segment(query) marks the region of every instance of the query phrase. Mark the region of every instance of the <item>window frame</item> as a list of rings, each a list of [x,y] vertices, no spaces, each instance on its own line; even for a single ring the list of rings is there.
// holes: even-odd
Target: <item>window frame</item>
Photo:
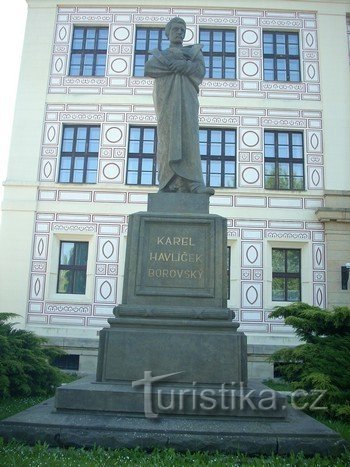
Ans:
[[[68,76],[77,77],[102,77],[106,76],[107,53],[109,41],[109,26],[86,26],[74,25],[73,29],[68,72]],[[91,74],[84,74],[84,59],[87,54],[93,55],[92,70]],[[87,31],[90,29],[95,29],[96,32],[94,42],[94,48],[90,49],[86,47]],[[99,34],[100,30],[107,30],[107,42],[106,49],[99,49],[98,46],[99,38]],[[80,29],[84,30],[83,31],[82,48],[76,49],[74,48],[75,32]],[[104,63],[104,74],[96,74],[97,62],[97,55],[104,55],[105,58]],[[72,74],[72,67],[77,65],[72,64],[74,54],[80,55],[80,74]]]
[[[157,126],[152,126],[133,125],[129,126],[128,141],[128,146],[126,170],[126,180],[125,184],[131,186],[158,186],[157,176],[158,172],[157,167],[157,161],[156,157],[157,149]],[[143,161],[146,159],[152,159],[152,184],[141,183],[144,171],[142,169]],[[140,151],[143,147],[145,141],[150,141],[144,139],[145,130],[148,130],[151,129],[154,131],[154,140],[153,138],[154,152],[152,153],[144,153]],[[140,132],[140,139],[138,140],[139,148],[139,152],[130,152],[130,143],[135,140],[131,140],[131,134],[133,129],[138,129]],[[137,168],[137,183],[131,183],[128,181],[129,173],[132,170],[129,168],[131,160],[137,160],[138,167]],[[136,172],[134,169],[132,172]]]
[[[151,32],[158,32],[157,47],[159,50],[164,50],[169,45],[169,41],[165,35],[165,30],[161,27],[153,27],[137,26],[135,33],[135,41],[133,59],[133,77],[138,77],[136,78],[145,77],[144,72],[141,74],[136,73],[136,69],[140,67],[137,63],[137,57],[145,57],[144,63],[146,63],[152,54],[150,53],[150,49],[149,45],[150,41],[150,36]],[[143,40],[137,37],[141,30],[146,32],[145,44],[145,48],[138,48],[138,40]]]
[[[263,81],[276,81],[283,82],[300,83],[302,80],[301,70],[300,37],[300,33],[296,31],[285,31],[267,30],[263,30],[262,34],[263,60]],[[277,53],[277,35],[285,35],[286,53],[284,54]],[[289,54],[289,47],[288,36],[292,36],[297,37],[298,54]],[[265,34],[273,34],[273,53],[265,53]],[[280,71],[278,67],[278,60],[286,60],[286,80],[278,79],[278,72]],[[291,79],[291,60],[298,60],[298,80]],[[268,79],[266,76],[267,67],[266,69],[266,60],[273,60],[273,79]]]
[[[266,129],[264,131],[264,188],[268,190],[291,191],[305,191],[305,174],[304,141],[304,135],[303,131],[284,130]],[[285,188],[280,186],[281,185],[279,169],[279,164],[288,164],[289,170],[288,178],[289,182],[289,188]],[[288,152],[288,157],[279,157],[279,147],[287,146],[287,145],[279,145],[278,139],[280,134],[288,134]],[[266,175],[266,164],[274,164],[274,168],[275,172],[274,177],[274,187],[268,187],[266,182],[268,175]],[[273,146],[266,143],[266,134],[273,134],[274,141],[273,145],[274,149],[274,156],[267,156],[267,146]],[[299,177],[295,176],[293,170],[294,166],[302,166],[302,175]],[[301,157],[293,157],[293,147],[300,147],[302,153]],[[294,188],[294,177],[299,178],[302,178],[302,187],[298,187]],[[293,135],[301,135],[301,145],[293,144]]]
[[[234,128],[199,127],[200,155],[201,160],[203,177],[205,185],[215,188],[235,189],[237,186],[237,130]],[[210,177],[213,175],[210,168],[211,162],[221,162],[221,169],[220,174],[221,180],[220,185],[210,185]],[[220,155],[212,155],[210,152],[212,141],[212,131],[221,131],[221,143],[216,143],[221,145]],[[234,132],[234,143],[226,143],[234,145],[234,156],[225,156],[226,132]],[[232,162],[234,165],[233,186],[225,185],[225,177],[229,175],[225,173],[225,162]],[[201,143],[201,132],[205,130],[210,137],[206,139],[206,143]],[[201,154],[201,144],[206,144],[207,154]],[[205,162],[206,169],[204,173],[203,166]],[[220,172],[215,172],[214,174],[218,174]]]
[[[99,154],[101,143],[101,125],[80,125],[64,124],[62,130],[62,135],[60,155],[60,164],[58,174],[58,183],[68,184],[66,183],[77,184],[97,184],[98,172]],[[98,150],[97,152],[87,150],[89,149],[90,138],[91,129],[99,129]],[[77,137],[78,129],[86,128],[87,132],[85,140],[85,151],[77,151],[76,146],[78,138]],[[63,151],[63,148],[65,140],[65,133],[66,129],[73,129],[72,151]],[[86,181],[88,173],[88,163],[91,158],[96,159],[96,169],[92,169],[96,174],[94,182],[90,181]],[[75,169],[75,158],[84,158],[83,169]],[[74,181],[75,170],[83,170],[83,181]],[[61,180],[62,175],[60,171],[69,170],[69,180],[67,181]],[[63,168],[63,158],[70,158],[70,168],[68,169]]]
[[[70,240],[60,240],[59,247],[59,252],[57,274],[57,278],[56,293],[60,295],[85,295],[87,286],[87,270],[89,250],[89,241],[82,241]],[[62,245],[65,243],[74,243],[74,258],[73,265],[67,265],[61,264],[61,259]],[[69,283],[69,292],[59,292],[60,278],[60,270],[68,270],[73,271],[73,277],[72,284]],[[75,264],[76,254],[76,244],[87,244],[86,259],[86,265],[79,265]],[[85,283],[84,292],[75,292],[74,289],[75,284],[76,272],[80,271],[85,271]]]
[[[203,47],[202,51],[206,64],[206,72],[205,79],[212,79],[235,80],[237,79],[237,38],[236,29],[228,29],[222,28],[218,29],[214,28],[199,28],[199,42],[202,43],[201,33],[209,33],[209,49],[207,52]],[[222,57],[221,77],[213,77],[213,70],[214,72],[213,62],[215,57]],[[222,41],[224,50],[218,52],[214,51],[214,33],[222,33]],[[227,41],[225,39],[227,33],[234,33],[234,51],[232,52],[226,51],[226,45]],[[228,71],[232,68],[227,68],[224,64],[226,58],[232,58],[234,62],[233,77],[227,77]]]
[[[286,302],[291,303],[300,302],[302,299],[302,248],[282,247],[272,247],[271,252],[271,269],[272,273],[271,296],[271,302]],[[274,272],[273,267],[273,258],[274,250],[283,251],[284,257],[284,272]],[[299,260],[299,271],[295,273],[293,272],[288,272],[288,251],[298,252]],[[298,279],[298,284],[299,296],[298,300],[288,300],[288,289],[287,285],[288,283],[288,279]],[[273,296],[274,291],[273,286],[273,280],[279,278],[284,279],[284,299],[274,299]]]

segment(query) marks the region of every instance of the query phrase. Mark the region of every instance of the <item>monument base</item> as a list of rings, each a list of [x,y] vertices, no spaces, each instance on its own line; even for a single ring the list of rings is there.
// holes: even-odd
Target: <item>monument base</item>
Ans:
[[[251,455],[285,455],[302,451],[306,455],[337,455],[345,451],[348,444],[337,433],[303,413],[289,408],[287,419],[262,420],[233,418],[169,416],[163,415],[153,419],[127,414],[93,413],[86,410],[73,413],[55,411],[54,400],[51,399],[0,422],[0,436],[7,440],[15,439],[32,445],[39,441],[53,447],[84,447],[91,448],[97,445],[106,448],[137,448],[149,450],[156,448],[173,448],[179,451],[204,451],[234,453],[240,452]]]

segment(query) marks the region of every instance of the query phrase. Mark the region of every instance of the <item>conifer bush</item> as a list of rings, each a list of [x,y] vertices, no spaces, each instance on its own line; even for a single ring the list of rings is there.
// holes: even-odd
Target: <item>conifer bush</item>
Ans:
[[[57,348],[47,347],[44,345],[47,341],[31,332],[15,328],[11,319],[18,316],[12,313],[0,313],[0,397],[27,396],[36,396],[49,395],[53,393],[54,388],[61,384],[65,377],[63,373],[52,365],[52,360],[63,352]]]
[[[271,356],[270,361],[283,364],[279,366],[282,377],[292,384],[293,390],[302,389],[310,395],[303,397],[302,403],[315,399],[315,391],[324,390],[321,405],[325,407],[325,415],[350,422],[350,307],[336,307],[331,310],[323,309],[303,303],[294,303],[288,306],[277,307],[270,314],[270,318],[284,318],[286,324],[293,327],[297,335],[303,342],[298,346],[291,348],[284,348],[277,351]]]

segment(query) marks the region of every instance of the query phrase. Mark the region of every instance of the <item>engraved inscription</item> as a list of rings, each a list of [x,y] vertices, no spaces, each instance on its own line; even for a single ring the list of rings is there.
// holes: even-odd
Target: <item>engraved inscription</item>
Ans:
[[[186,225],[181,222],[177,223],[167,223],[149,222],[146,229],[148,233],[146,236],[147,240],[143,245],[143,254],[142,254],[140,282],[141,287],[154,288],[158,291],[161,289],[171,295],[173,291],[181,289],[200,291],[207,293],[208,271],[209,266],[208,255],[208,224]]]

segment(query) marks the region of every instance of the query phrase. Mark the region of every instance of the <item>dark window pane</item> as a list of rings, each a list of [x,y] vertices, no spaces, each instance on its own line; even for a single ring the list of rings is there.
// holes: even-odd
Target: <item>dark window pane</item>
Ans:
[[[294,272],[299,273],[300,271],[300,254],[299,250],[287,250],[287,272],[292,273]]]
[[[86,271],[88,248],[88,242],[71,242],[61,241],[60,248],[61,248],[58,272],[57,293],[84,294],[86,285]]]
[[[274,131],[266,131],[264,144],[265,174],[265,188],[272,189],[282,189],[286,190],[295,189],[299,190],[303,189],[304,181],[303,164],[302,162],[303,156],[302,133],[298,132]],[[278,177],[275,176],[277,172]]]
[[[300,301],[300,280],[296,278],[290,278],[288,279],[287,280],[287,294],[286,301],[294,302],[296,301]]]
[[[287,301],[301,301],[301,278],[300,249],[272,249],[272,300]]]
[[[128,159],[126,183],[134,185],[156,185],[156,166],[155,162],[156,154],[156,132],[154,127],[131,127],[129,133]],[[133,157],[130,157],[132,153]]]
[[[272,252],[272,268],[273,272],[285,272],[285,259],[284,250],[277,249],[273,249]]]
[[[63,265],[70,265],[74,264],[74,243],[65,242],[61,242],[61,246],[60,263]]]
[[[202,50],[204,57],[206,69],[206,78],[223,79],[235,79],[236,58],[235,41],[235,31],[211,29],[213,30],[200,29],[199,41],[203,46]]]
[[[73,274],[72,275],[72,270],[61,270],[59,271],[58,284],[58,288],[57,292],[60,293],[71,293],[72,280]]]
[[[78,294],[85,294],[86,284],[86,271],[81,270],[77,270],[75,273],[75,279],[73,293]]]
[[[69,74],[73,76],[103,76],[105,73],[106,53],[108,40],[108,28],[98,27],[75,27],[73,32],[72,51],[69,69]]]
[[[284,301],[285,299],[285,279],[281,278],[273,278],[272,283],[272,300],[275,301]]]
[[[293,81],[300,81],[300,62],[298,40],[298,33],[269,32],[264,32],[263,35],[264,71],[264,80]]]
[[[63,129],[63,139],[61,151],[60,173],[59,178],[60,182],[83,183],[96,183],[97,158],[99,147],[99,142],[100,128],[95,126],[70,126]],[[62,153],[70,153],[70,157],[64,157]],[[96,157],[91,157],[93,155]]]

